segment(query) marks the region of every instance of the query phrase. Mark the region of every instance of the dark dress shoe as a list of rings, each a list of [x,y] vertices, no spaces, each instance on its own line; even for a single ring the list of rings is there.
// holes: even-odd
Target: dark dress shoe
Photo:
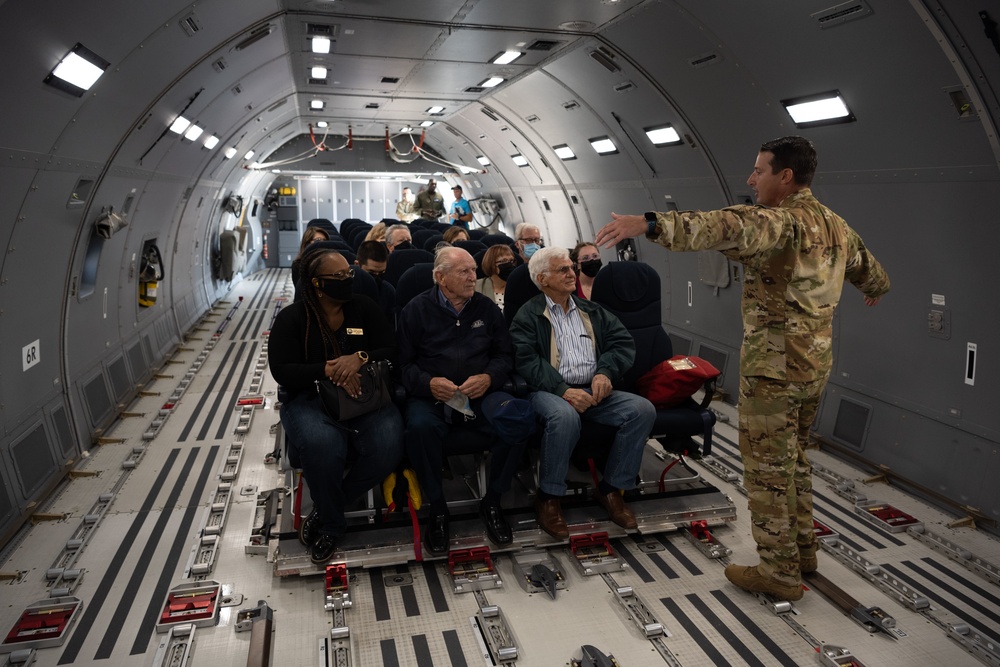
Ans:
[[[449,526],[449,516],[445,514],[431,515],[425,533],[425,542],[428,549],[433,555],[441,555],[447,553],[450,545]]]
[[[560,502],[559,498],[553,498],[541,500],[536,496],[535,507],[538,525],[545,532],[558,539],[567,539],[569,536],[569,530],[566,522],[562,514]]]
[[[307,517],[303,519],[300,523],[298,534],[298,538],[301,543],[307,547],[312,545],[317,538],[319,529],[320,521],[318,513],[314,508]]]
[[[315,537],[315,540],[310,549],[310,555],[311,561],[315,564],[321,565],[327,563],[333,556],[336,550],[335,538],[328,534],[322,533]]]
[[[513,541],[513,537],[511,529],[499,505],[492,505],[482,501],[480,505],[480,514],[485,525],[488,538],[496,546],[505,546],[510,545]]]
[[[616,490],[604,495],[595,489],[594,494],[594,498],[608,513],[612,521],[623,528],[630,529],[635,529],[637,525],[636,519],[633,513],[624,502],[621,493]]]

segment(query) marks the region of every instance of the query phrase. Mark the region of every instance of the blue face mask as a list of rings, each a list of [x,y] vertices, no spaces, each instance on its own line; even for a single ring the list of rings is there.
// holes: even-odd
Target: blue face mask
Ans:
[[[529,259],[536,252],[540,249],[540,245],[534,243],[524,244],[522,251],[525,257]]]

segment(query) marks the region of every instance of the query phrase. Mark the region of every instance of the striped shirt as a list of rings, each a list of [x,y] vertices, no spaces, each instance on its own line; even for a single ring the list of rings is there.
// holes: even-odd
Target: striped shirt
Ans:
[[[565,382],[570,385],[590,385],[596,372],[596,352],[594,342],[588,334],[575,301],[570,297],[568,313],[546,294],[546,301],[559,355],[559,372]]]

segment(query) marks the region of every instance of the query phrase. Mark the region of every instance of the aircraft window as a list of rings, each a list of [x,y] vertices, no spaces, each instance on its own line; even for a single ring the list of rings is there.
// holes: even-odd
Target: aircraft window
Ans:
[[[89,198],[95,183],[94,179],[81,177],[77,182],[73,190],[67,203],[67,208],[82,206]]]
[[[88,297],[95,291],[99,262],[105,239],[94,233],[92,233],[87,249],[83,266],[79,296],[80,299]]]
[[[544,208],[547,212],[551,212],[551,208],[549,203],[546,198],[545,200],[543,197],[542,202]]]
[[[122,207],[122,214],[126,215],[129,213],[134,202],[135,196],[134,194],[129,194],[126,199]]]
[[[577,196],[575,195],[571,195],[571,200],[574,205],[578,205],[579,204],[579,200]]]

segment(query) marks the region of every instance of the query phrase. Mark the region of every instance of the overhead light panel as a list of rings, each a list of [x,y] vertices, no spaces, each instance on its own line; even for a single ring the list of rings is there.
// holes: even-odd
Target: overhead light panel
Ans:
[[[795,123],[799,128],[841,123],[852,122],[857,120],[838,91],[830,91],[830,92],[790,99],[782,100],[783,105]]]
[[[496,86],[503,82],[505,79],[501,77],[491,77],[479,84],[480,87],[485,88],[491,88]]]
[[[445,110],[443,106],[432,106],[426,110],[426,113],[432,115],[441,113]]]
[[[479,156],[475,159],[483,166],[490,166],[491,162],[487,157],[483,156]]]
[[[601,155],[606,155],[618,153],[617,147],[609,137],[605,136],[590,139],[589,142],[597,153]]]
[[[252,149],[245,154],[244,159],[247,160],[251,160],[255,153]]]
[[[523,53],[519,51],[506,51],[496,56],[492,61],[493,64],[502,65],[506,65],[511,63],[523,55]]]
[[[313,53],[317,53],[326,54],[330,53],[331,47],[331,39],[324,37],[313,36],[311,40],[311,48]]]
[[[515,165],[520,167],[524,167],[528,165],[528,160],[521,154],[515,154],[510,156]]]
[[[644,128],[644,131],[651,143],[657,146],[676,144],[683,143],[681,138],[675,129],[669,125],[659,126]]]
[[[322,110],[326,104],[322,100],[312,100],[310,103],[310,110]]]
[[[192,123],[184,134],[184,138],[189,140],[193,142],[203,133],[204,129]]]
[[[328,70],[326,67],[316,66],[311,68],[311,78],[316,79],[327,79]]]
[[[429,121],[424,121],[419,125],[422,127],[426,128],[430,127],[434,125],[434,121],[431,121],[427,120]]]
[[[212,150],[219,144],[220,140],[218,136],[212,135],[205,139],[203,146],[207,149]]]
[[[178,116],[171,125],[169,129],[173,132],[179,134],[183,134],[188,128],[191,124],[191,122],[182,116]]]
[[[328,126],[328,122],[326,121],[318,121],[317,123],[317,127],[320,128],[327,128]]]
[[[80,97],[91,87],[111,64],[78,42],[46,77],[44,82],[72,95]]]
[[[400,132],[407,133],[412,132],[413,128],[409,126],[405,126],[401,128]]]
[[[237,153],[237,149],[233,147],[228,147],[224,152],[224,157],[227,159],[232,159]]]
[[[569,160],[576,159],[576,155],[568,145],[562,144],[563,145],[554,146],[553,149],[556,154],[560,159],[564,160]]]

